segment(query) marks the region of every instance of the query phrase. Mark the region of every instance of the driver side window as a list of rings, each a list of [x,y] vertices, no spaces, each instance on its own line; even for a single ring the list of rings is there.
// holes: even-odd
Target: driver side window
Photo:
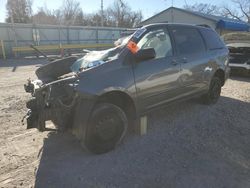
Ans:
[[[167,31],[166,30],[161,28],[162,29],[158,29],[150,31],[144,35],[142,39],[138,42],[137,46],[141,49],[154,48],[154,49],[156,53],[156,59],[161,58],[168,56],[172,56],[172,47],[170,37]]]

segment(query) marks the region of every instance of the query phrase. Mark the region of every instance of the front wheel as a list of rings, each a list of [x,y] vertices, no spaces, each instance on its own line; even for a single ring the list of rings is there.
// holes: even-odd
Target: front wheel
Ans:
[[[83,141],[86,148],[91,152],[97,154],[105,153],[115,148],[116,144],[117,146],[123,138],[127,130],[128,125],[128,121],[126,115],[123,110],[119,108],[119,107],[112,104],[106,103],[101,103],[97,105],[96,105],[90,116],[90,118],[87,125],[85,137]]]
[[[204,103],[207,104],[215,104],[218,100],[220,96],[221,92],[221,85],[222,87],[221,81],[218,77],[214,76],[216,77],[213,77],[210,83],[209,89],[208,93],[203,96],[202,97]]]

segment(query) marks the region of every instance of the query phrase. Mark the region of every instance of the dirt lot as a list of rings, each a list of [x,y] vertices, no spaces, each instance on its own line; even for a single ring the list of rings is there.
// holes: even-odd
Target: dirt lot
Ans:
[[[169,106],[149,114],[149,127],[148,134],[144,136],[129,134],[121,145],[115,151],[102,155],[92,155],[83,151],[75,138],[68,133],[46,132],[41,133],[34,129],[28,131],[21,123],[21,119],[25,112],[25,100],[30,96],[23,91],[23,84],[28,77],[34,78],[33,72],[42,60],[37,62],[24,60],[15,60],[16,62],[9,61],[4,63],[0,61],[0,187],[89,187],[93,188],[112,187],[176,187],[181,188],[185,187],[200,188],[212,187],[219,188],[245,188],[250,187],[250,78],[232,77],[223,88],[222,96],[217,104],[212,106],[205,106],[194,100]]]

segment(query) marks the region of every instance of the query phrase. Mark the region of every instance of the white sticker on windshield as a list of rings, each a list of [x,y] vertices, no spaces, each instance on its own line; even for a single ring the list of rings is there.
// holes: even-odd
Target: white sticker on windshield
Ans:
[[[146,30],[146,28],[142,28],[138,29],[134,34],[133,37],[138,38],[140,38],[142,35]]]

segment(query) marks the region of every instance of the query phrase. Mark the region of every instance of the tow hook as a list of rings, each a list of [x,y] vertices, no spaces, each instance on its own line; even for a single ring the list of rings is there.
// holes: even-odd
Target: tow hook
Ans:
[[[24,120],[30,117],[32,112],[31,112],[30,108],[25,115],[23,117],[21,121],[23,126],[24,124],[25,126],[24,121]]]

